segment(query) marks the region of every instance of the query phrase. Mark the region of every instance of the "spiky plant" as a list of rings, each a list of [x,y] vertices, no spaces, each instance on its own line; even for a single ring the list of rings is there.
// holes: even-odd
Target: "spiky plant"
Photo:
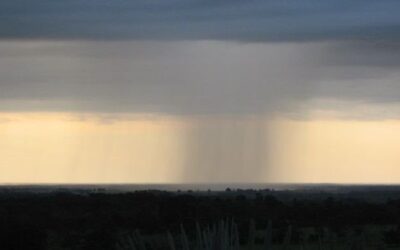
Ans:
[[[237,224],[232,220],[221,220],[213,225],[202,228],[199,223],[195,223],[195,239],[190,240],[183,225],[181,225],[179,233],[174,236],[168,231],[166,235],[166,241],[170,250],[240,250],[239,233]],[[137,230],[133,234],[127,235],[117,244],[117,250],[148,250],[148,244]],[[255,250],[255,243],[256,233],[255,222],[251,219],[249,228],[248,243],[247,242],[248,249]],[[272,250],[272,227],[270,221],[266,230],[263,250]]]

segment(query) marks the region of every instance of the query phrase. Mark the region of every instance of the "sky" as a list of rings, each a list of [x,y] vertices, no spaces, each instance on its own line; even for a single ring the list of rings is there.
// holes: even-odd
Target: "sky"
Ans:
[[[77,0],[2,0],[0,7],[0,183],[161,183],[276,182],[319,183],[400,183],[400,177],[400,84],[400,2],[392,0],[375,1],[371,0],[332,1],[324,0],[262,0],[139,0],[135,1]]]

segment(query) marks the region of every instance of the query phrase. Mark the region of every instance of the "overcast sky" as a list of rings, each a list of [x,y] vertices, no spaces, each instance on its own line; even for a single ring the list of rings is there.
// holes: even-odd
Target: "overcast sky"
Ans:
[[[190,39],[194,40],[203,39],[214,39],[238,41],[298,41],[350,39],[398,39],[399,35],[397,31],[400,18],[398,14],[400,3],[395,0],[376,1],[372,0],[354,0],[350,1],[342,0],[333,1],[325,0],[306,0],[302,1],[288,0],[251,0],[247,1],[233,0],[173,0],[169,1],[157,0],[140,0],[134,1],[116,0],[112,1],[104,0],[71,0],[67,1],[57,0],[42,0],[33,2],[28,0],[5,0],[1,2],[0,14],[2,18],[0,36],[5,38],[38,39],[87,39],[91,40],[104,39],[120,40],[141,39],[160,39],[175,40]]]
[[[322,136],[311,133],[308,125],[292,125],[291,121],[311,122],[327,118],[342,121],[356,121],[357,126],[341,126],[343,136],[351,134],[347,129],[367,132],[376,128],[361,122],[400,120],[400,2],[396,0],[303,0],[168,0],[36,0],[2,0],[0,4],[0,110],[3,136],[3,149],[11,153],[2,165],[19,166],[12,152],[24,153],[26,148],[13,149],[14,142],[25,137],[18,133],[10,134],[13,128],[31,128],[30,137],[38,133],[37,127],[29,127],[36,122],[46,124],[60,114],[72,114],[84,123],[86,117],[98,117],[103,123],[132,121],[131,117],[174,117],[174,122],[163,123],[146,137],[138,132],[142,127],[132,123],[132,147],[140,148],[143,140],[150,140],[148,148],[136,159],[126,151],[117,161],[128,169],[138,161],[142,172],[151,165],[162,164],[163,157],[170,156],[163,173],[180,165],[180,178],[189,181],[255,181],[265,179],[273,180],[271,173],[294,168],[293,164],[282,163],[280,156],[302,157],[295,136],[288,138],[269,121],[285,119],[284,131],[306,131],[311,146],[318,150]],[[86,160],[82,144],[69,148],[83,170],[87,166],[97,166],[111,162],[99,155],[114,142],[118,145],[126,143],[125,139],[113,135],[119,124],[103,133],[105,149],[98,149],[98,144],[84,147],[92,149],[90,160]],[[320,151],[321,163],[307,162],[298,167],[298,172],[310,165],[320,166],[312,169],[317,182],[322,175],[329,181],[329,175],[321,168],[329,162],[343,164],[340,153],[332,162],[329,154]],[[396,146],[381,148],[382,153],[375,162],[390,162],[391,168],[399,160],[393,155],[384,155]],[[55,116],[34,116],[31,120],[23,118],[20,125],[4,122],[27,113],[51,113]],[[161,144],[167,151],[157,149],[155,135],[163,134],[164,129],[168,135]],[[79,126],[73,123],[71,133],[80,138],[92,133],[77,130]],[[328,131],[336,125],[322,123],[310,127]],[[280,134],[293,144],[284,146],[275,134]],[[52,167],[57,159],[53,158],[44,164]],[[85,180],[94,181],[90,170]],[[392,125],[378,125],[391,131]],[[367,140],[370,147],[377,136]],[[153,163],[152,155],[159,157],[159,161]],[[124,176],[124,169],[113,180]],[[173,180],[160,175],[158,180]],[[292,152],[285,152],[284,148],[292,148]],[[364,166],[367,160],[355,165]],[[311,180],[302,176],[299,180]],[[272,163],[282,167],[272,167]]]
[[[156,112],[180,114],[294,112],[311,99],[329,99],[381,103],[398,102],[400,95],[400,89],[398,69],[400,65],[400,17],[398,13],[400,6],[398,1],[246,1],[206,0],[142,1],[77,1],[43,0],[34,2],[26,0],[8,0],[0,2],[0,100],[2,110],[129,112]]]

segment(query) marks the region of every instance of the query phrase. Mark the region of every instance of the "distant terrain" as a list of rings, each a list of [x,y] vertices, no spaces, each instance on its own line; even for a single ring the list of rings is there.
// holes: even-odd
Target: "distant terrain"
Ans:
[[[127,249],[147,250],[158,249],[227,249],[400,249],[400,186],[358,185],[347,186],[339,185],[261,185],[222,185],[217,186],[203,185],[61,185],[57,186],[51,185],[0,186],[0,249],[88,249],[98,250]]]

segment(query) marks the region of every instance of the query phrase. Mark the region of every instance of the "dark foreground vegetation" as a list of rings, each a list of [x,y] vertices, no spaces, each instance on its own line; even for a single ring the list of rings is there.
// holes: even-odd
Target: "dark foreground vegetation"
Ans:
[[[257,191],[252,190],[244,192],[227,190],[226,192],[177,192],[141,191],[126,193],[86,192],[79,193],[73,192],[14,192],[9,190],[0,192],[0,249],[5,250],[72,249],[93,250],[134,249],[139,250],[167,249],[171,250],[206,249],[212,250],[251,249],[400,249],[400,199],[392,198],[377,202],[367,198],[367,192],[359,195],[312,193],[308,194],[291,192]],[[380,196],[385,196],[386,192],[382,191]]]

